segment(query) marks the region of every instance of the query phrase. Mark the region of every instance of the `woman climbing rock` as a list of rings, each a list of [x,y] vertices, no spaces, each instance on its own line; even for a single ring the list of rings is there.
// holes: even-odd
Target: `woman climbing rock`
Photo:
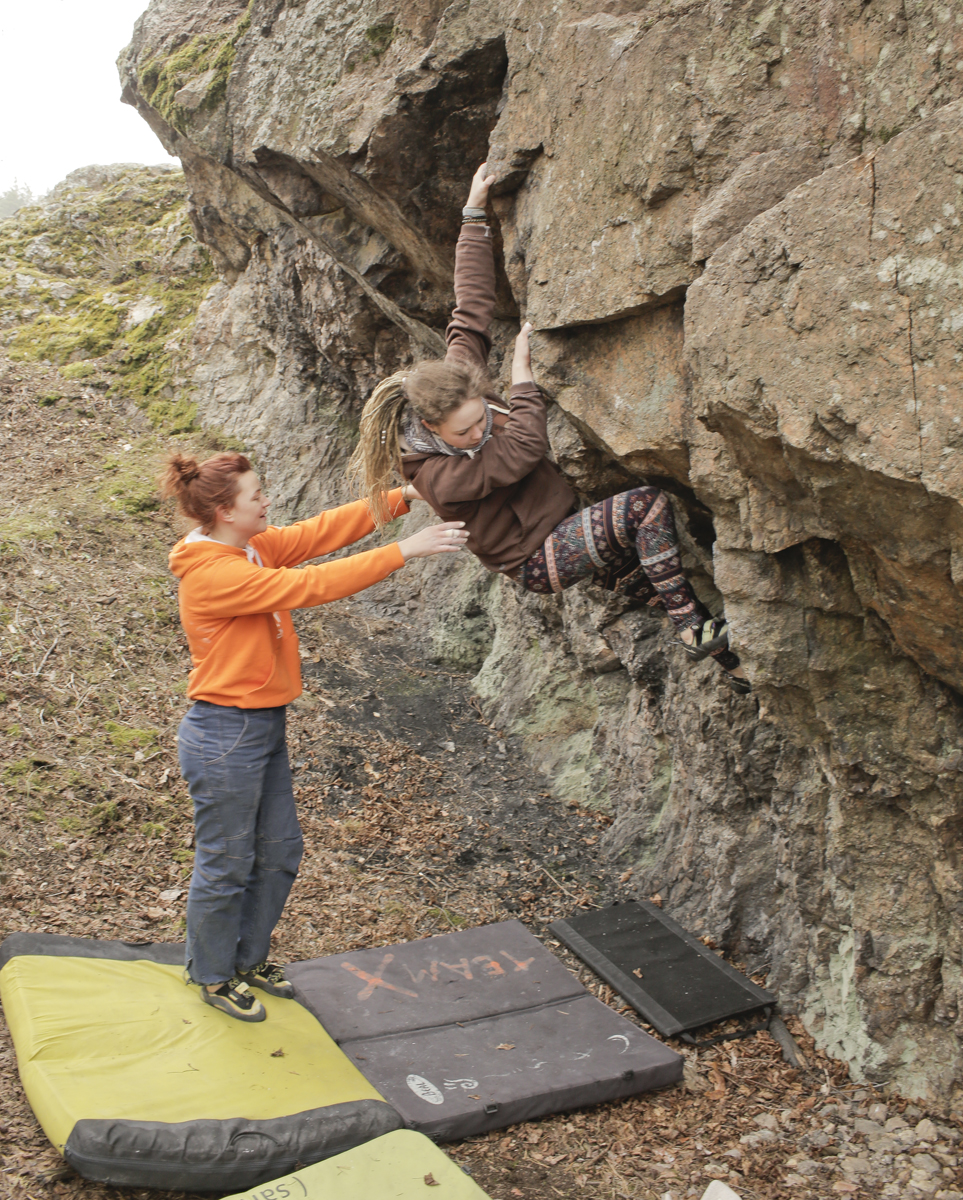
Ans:
[[[483,163],[473,178],[457,246],[454,283],[456,304],[446,335],[448,350],[444,361],[426,361],[381,381],[364,407],[360,441],[351,463],[379,527],[391,516],[382,498],[395,476],[413,483],[412,496],[425,499],[442,519],[464,521],[469,534],[467,546],[488,569],[508,575],[525,590],[540,593],[559,592],[586,578],[605,588],[651,604],[662,604],[680,635],[681,647],[692,661],[714,656],[731,688],[742,695],[752,690],[737,657],[728,647],[728,625],[704,611],[683,572],[671,504],[667,495],[656,487],[636,487],[577,512],[574,492],[549,459],[545,401],[531,373],[528,324],[524,325],[515,343],[508,408],[503,407],[486,371],[495,294],[495,277],[491,234],[484,212],[493,178]]]
[[[187,692],[193,702],[178,731],[178,757],[194,803],[196,851],[187,904],[187,970],[205,1002],[243,1021],[263,1021],[267,1012],[249,988],[290,999],[294,989],[269,957],[271,938],[297,873],[302,848],[285,737],[285,707],[302,692],[298,643],[289,610],[319,605],[359,592],[401,568],[408,559],[459,550],[467,537],[460,519],[432,526],[399,542],[299,571],[289,568],[358,541],[375,529],[366,502],[354,502],[286,527],[267,526],[268,500],[247,457],[227,452],[201,462],[173,454],[162,483],[165,495],[174,495],[182,514],[197,524],[170,552],[170,568],[179,581],[179,610],[193,661]],[[378,498],[381,511],[390,516],[409,511],[402,488]]]

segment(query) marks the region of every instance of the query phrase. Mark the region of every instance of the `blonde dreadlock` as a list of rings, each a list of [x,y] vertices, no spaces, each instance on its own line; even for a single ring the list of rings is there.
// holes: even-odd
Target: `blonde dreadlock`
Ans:
[[[391,518],[387,501],[387,492],[401,475],[401,414],[408,400],[403,387],[407,373],[398,372],[378,383],[365,405],[361,415],[359,441],[349,463],[349,475],[356,481],[359,491],[366,500],[376,526],[380,531]]]
[[[360,421],[360,438],[349,464],[349,474],[356,482],[360,494],[367,502],[376,527],[380,530],[391,518],[387,503],[387,493],[393,484],[403,479],[401,442],[404,408],[409,404],[416,417],[436,425],[467,401],[491,393],[491,383],[486,371],[469,360],[424,361],[410,370],[395,373],[379,383],[364,406]]]

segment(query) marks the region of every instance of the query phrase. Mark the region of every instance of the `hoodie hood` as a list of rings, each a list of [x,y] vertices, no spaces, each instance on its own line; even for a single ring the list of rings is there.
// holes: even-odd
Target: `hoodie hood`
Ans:
[[[226,545],[208,536],[199,527],[191,531],[172,548],[169,555],[169,568],[177,578],[183,579],[191,569],[220,556],[246,557],[248,561],[260,566],[264,565],[256,549],[248,544],[242,549]]]

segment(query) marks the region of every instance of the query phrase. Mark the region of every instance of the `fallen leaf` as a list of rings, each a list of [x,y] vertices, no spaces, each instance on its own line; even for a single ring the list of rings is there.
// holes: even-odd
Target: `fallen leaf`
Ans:
[[[713,1098],[720,1098],[726,1094],[726,1086],[724,1078],[718,1067],[714,1066],[709,1069],[708,1075],[714,1089]]]
[[[632,974],[639,978],[643,978],[643,972],[638,968],[633,969]]]
[[[510,1050],[515,1048],[515,1044],[503,1043],[496,1047],[496,1049],[501,1050]]]
[[[272,1052],[270,1056],[279,1058],[285,1056],[284,1048],[279,1048]]]
[[[661,894],[657,893],[649,897],[649,901],[656,906],[660,908],[662,907],[662,899]]]
[[[439,1182],[435,1179],[431,1173],[429,1173],[424,1176],[424,1183],[428,1186],[440,1186]]]
[[[523,1197],[523,1192],[516,1188],[512,1188],[511,1195],[519,1197]]]

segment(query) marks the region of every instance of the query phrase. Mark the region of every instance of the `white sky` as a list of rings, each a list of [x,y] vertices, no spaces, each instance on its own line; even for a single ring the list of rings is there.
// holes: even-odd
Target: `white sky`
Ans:
[[[73,170],[87,165],[119,162],[172,163],[161,143],[134,109],[120,102],[120,84],[114,61],[130,40],[135,21],[149,0],[0,0],[0,194],[9,188],[15,179],[41,195]]]

